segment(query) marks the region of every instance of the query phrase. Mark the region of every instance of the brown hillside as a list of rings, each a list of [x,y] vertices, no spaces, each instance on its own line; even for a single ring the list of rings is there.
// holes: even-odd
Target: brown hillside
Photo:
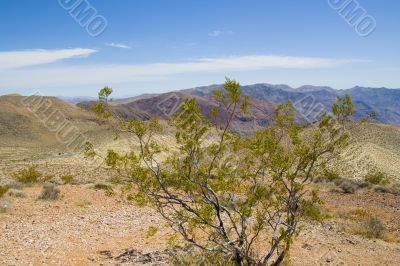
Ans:
[[[9,95],[0,97],[0,142],[4,145],[10,144],[9,139],[16,143],[23,144],[30,144],[34,145],[35,143],[46,144],[50,145],[55,142],[55,138],[51,131],[56,131],[57,128],[68,122],[78,126],[83,125],[87,123],[96,121],[96,117],[92,114],[72,105],[53,97],[41,97],[37,96],[29,97]]]
[[[130,119],[149,120],[151,117],[151,115],[144,111],[128,105],[124,104],[111,103],[111,108],[113,115],[120,117],[124,119]],[[91,111],[92,107],[97,103],[94,101],[87,101],[85,102],[81,102],[77,104],[77,106],[84,110],[89,111]]]

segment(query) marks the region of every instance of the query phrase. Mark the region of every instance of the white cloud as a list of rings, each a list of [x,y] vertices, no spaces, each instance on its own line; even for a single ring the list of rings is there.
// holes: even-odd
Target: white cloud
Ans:
[[[220,73],[224,76],[227,72],[234,71],[251,71],[269,69],[313,69],[333,67],[351,63],[364,62],[359,60],[338,59],[307,57],[277,56],[271,55],[255,55],[253,56],[239,56],[220,58],[206,58],[175,63],[132,64],[79,65],[47,67],[47,66],[37,67],[33,69],[14,69],[0,72],[1,87],[6,88],[46,88],[60,86],[77,86],[114,83],[121,82],[150,81],[185,74]]]
[[[215,30],[211,32],[208,35],[211,37],[219,37],[223,35],[232,35],[233,33],[233,31],[225,31],[219,30]]]
[[[208,34],[208,35],[212,37],[218,37],[224,34],[224,32],[220,30],[215,30],[211,32]]]
[[[129,45],[121,43],[117,43],[111,42],[113,43],[106,43],[106,45],[111,47],[118,48],[126,49],[130,49],[133,48]]]
[[[0,52],[0,70],[12,69],[32,66],[53,63],[60,60],[72,58],[77,57],[86,57],[93,53],[98,51],[91,49],[75,48],[73,49],[45,50],[41,49],[34,50],[12,51]]]

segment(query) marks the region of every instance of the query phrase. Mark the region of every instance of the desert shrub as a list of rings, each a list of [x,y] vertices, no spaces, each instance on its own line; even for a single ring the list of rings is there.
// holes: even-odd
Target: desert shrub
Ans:
[[[24,198],[26,197],[26,193],[20,190],[12,189],[10,189],[7,194],[12,197],[19,198]]]
[[[380,193],[384,193],[396,195],[400,195],[400,185],[396,184],[392,185],[380,185],[375,187],[374,190],[376,192]]]
[[[11,189],[13,189],[20,190],[24,188],[24,185],[21,183],[15,180],[12,181],[7,183],[6,186],[7,187]]]
[[[362,225],[364,227],[359,231],[364,237],[375,239],[373,238],[378,238],[382,239],[384,236],[384,234],[385,228],[380,219],[379,219],[375,217],[369,217],[364,221]]]
[[[362,181],[358,181],[356,182],[357,184],[359,189],[368,188],[370,187],[370,184],[368,182]]]
[[[147,231],[146,234],[147,237],[151,237],[155,235],[158,231],[158,228],[153,226],[150,226]]]
[[[106,196],[110,196],[114,195],[114,191],[112,187],[109,185],[101,183],[98,183],[94,185],[94,188],[100,190],[104,190],[104,192]]]
[[[315,221],[321,223],[326,220],[332,218],[332,216],[325,210],[321,207],[316,205],[309,204],[311,205],[307,205],[303,206],[302,212],[303,217],[308,220]]]
[[[133,184],[132,185],[131,181],[120,187],[121,195],[120,193],[122,200],[129,202],[131,202],[135,200],[135,196],[136,195],[132,194]]]
[[[388,178],[386,176],[383,172],[375,172],[371,173],[368,173],[364,178],[365,181],[369,183],[377,185],[380,184],[388,184],[389,182]]]
[[[4,186],[0,186],[0,198],[4,196],[2,195],[5,195],[9,189],[9,188]]]
[[[330,181],[323,175],[319,175],[321,176],[318,176],[315,178],[313,180],[314,183],[326,183]]]
[[[332,169],[325,169],[324,171],[324,175],[323,175],[328,181],[332,182],[340,178],[340,174],[336,170]]]
[[[341,180],[337,181],[339,182],[335,182],[335,183],[342,191],[343,192],[347,194],[351,194],[356,192],[360,187],[358,183],[354,181],[345,179]]]
[[[227,255],[220,252],[216,252],[212,253],[204,251],[199,251],[188,249],[190,250],[180,251],[174,250],[169,253],[169,261],[171,265],[180,266],[194,265],[209,266],[234,266],[236,265],[233,261],[232,255]]]
[[[27,168],[23,169],[22,169],[12,174],[13,178],[19,182],[26,184],[32,184],[41,181],[42,173],[41,173],[37,170],[37,166],[33,165]]]
[[[333,182],[339,179],[340,179],[340,175],[339,175],[338,171],[336,171],[332,169],[324,169],[321,175],[320,175],[313,179],[314,183],[326,183]]]
[[[54,184],[52,184],[46,183],[48,184],[44,184],[40,195],[38,199],[43,200],[55,200],[59,198],[60,194],[60,190],[57,188],[56,188]]]
[[[94,185],[94,188],[100,190],[108,190],[113,188],[109,185],[102,183],[98,183]]]
[[[54,177],[55,176],[47,175],[43,177],[42,180],[43,182],[47,182],[51,181]]]
[[[91,202],[86,200],[83,200],[78,202],[75,204],[79,207],[84,208],[90,207],[89,206],[93,204]]]
[[[332,217],[329,213],[320,206],[321,204],[322,206],[323,202],[317,195],[316,192],[312,192],[312,196],[315,199],[311,200],[305,201],[301,205],[301,211],[300,209],[301,214],[306,220],[315,221],[321,223],[325,220],[326,220]]]
[[[115,195],[115,193],[113,189],[112,188],[110,189],[104,191],[106,192],[104,192],[106,196],[110,197],[114,195]]]
[[[110,178],[109,182],[110,182],[115,185],[123,183],[123,181],[121,177],[119,176],[113,176],[115,177]]]
[[[342,126],[348,119],[352,112],[352,105],[350,97],[338,97],[338,102],[333,107],[334,117],[326,113],[313,125],[306,129],[296,124],[296,113],[291,101],[278,105],[274,114],[275,121],[272,125],[262,129],[246,137],[240,137],[229,132],[234,118],[247,112],[249,98],[243,95],[237,82],[227,79],[224,85],[224,91],[217,90],[213,92],[220,108],[211,110],[211,122],[203,115],[195,98],[186,99],[180,106],[180,110],[172,116],[170,123],[176,131],[175,137],[176,149],[171,150],[158,140],[157,135],[164,129],[156,119],[146,121],[132,120],[122,124],[121,130],[131,134],[137,141],[139,148],[124,154],[109,150],[105,160],[106,165],[134,183],[136,193],[134,198],[140,204],[147,204],[155,208],[190,246],[206,251],[204,258],[211,258],[212,265],[219,261],[228,265],[279,265],[287,256],[294,240],[300,229],[299,223],[303,220],[306,213],[319,219],[320,215],[311,205],[319,204],[317,197],[305,198],[312,179],[320,172],[321,165],[326,165],[347,145],[349,137]],[[100,115],[107,111],[107,96],[100,92]],[[96,156],[92,146],[88,145],[86,151],[88,156]],[[162,154],[167,159],[163,161],[158,160]]]
[[[71,184],[75,182],[74,177],[70,174],[66,174],[61,176],[60,175],[60,180],[63,181],[64,184]]]
[[[400,196],[400,184],[395,184],[393,185],[392,185],[391,189],[391,193],[395,195]]]
[[[380,219],[376,217],[372,216],[372,214],[362,209],[356,209],[356,210],[349,212],[349,216],[348,218],[352,220],[355,224],[347,229],[345,230],[350,233],[362,236],[366,238],[373,239],[381,239],[386,240],[385,227]]]
[[[388,193],[388,194],[390,193],[391,195],[392,191],[391,187],[387,186],[376,186],[374,189],[375,192],[382,193]]]
[[[348,213],[352,216],[359,217],[369,217],[371,216],[370,212],[369,212],[366,210],[361,208],[357,208],[357,209],[351,211]]]
[[[131,194],[128,194],[126,197],[126,201],[130,202],[135,200],[135,196]]]

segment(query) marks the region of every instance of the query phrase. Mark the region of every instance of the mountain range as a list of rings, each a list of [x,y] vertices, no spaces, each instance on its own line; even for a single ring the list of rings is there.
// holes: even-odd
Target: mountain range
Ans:
[[[241,87],[244,94],[250,96],[251,102],[249,109],[249,114],[240,114],[236,115],[233,130],[240,133],[241,132],[245,133],[253,130],[259,126],[264,126],[272,123],[273,112],[276,105],[291,100],[297,112],[300,119],[306,119],[309,123],[316,119],[318,115],[325,111],[330,112],[332,103],[336,100],[338,95],[342,96],[346,94],[350,95],[355,106],[355,118],[361,118],[367,116],[370,112],[375,112],[378,114],[376,122],[395,125],[400,125],[400,89],[355,87],[350,89],[340,90],[336,90],[329,87],[313,86],[303,86],[296,89],[286,85],[256,84]],[[182,101],[190,97],[196,98],[203,113],[208,116],[211,109],[217,106],[217,102],[213,99],[212,90],[223,90],[222,85],[211,85],[160,94],[150,94],[124,99],[118,99],[113,102],[113,107],[116,113],[125,118],[133,118],[146,119],[151,117],[166,118],[176,111]],[[83,109],[89,109],[93,102],[89,101],[76,104]]]

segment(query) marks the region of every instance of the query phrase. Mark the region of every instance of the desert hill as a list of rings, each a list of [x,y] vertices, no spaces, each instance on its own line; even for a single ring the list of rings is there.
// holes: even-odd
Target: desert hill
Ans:
[[[145,111],[135,108],[135,107],[123,104],[111,104],[110,107],[114,115],[122,118],[126,120],[131,119],[147,120],[151,118],[151,115]],[[77,103],[77,106],[83,110],[84,110],[90,113],[92,109],[97,102],[95,101],[85,101],[83,102]]]
[[[0,96],[0,133],[1,137],[0,142],[3,145],[8,144],[8,140],[10,139],[21,144],[32,145],[36,143],[45,144],[49,144],[56,143],[55,136],[49,131],[56,130],[56,126],[60,126],[70,121],[76,125],[84,125],[87,123],[93,122],[97,119],[94,115],[79,108],[73,105],[60,100],[54,97],[49,97],[33,96],[27,97],[15,95]],[[49,128],[46,128],[46,121]]]
[[[394,180],[400,181],[400,168],[399,164],[400,160],[400,128],[395,126],[382,124],[370,123],[366,123],[349,128],[352,143],[342,155],[341,162],[341,172],[342,176],[361,179],[368,173],[380,171],[385,173]]]
[[[92,113],[86,111],[76,106],[53,97],[46,97],[36,96],[26,97],[18,95],[0,96],[0,172],[2,167],[9,166],[15,167],[26,162],[34,163],[47,159],[53,162],[59,160],[64,160],[66,157],[71,158],[71,163],[75,161],[77,168],[82,167],[81,163],[85,163],[82,159],[81,147],[86,140],[96,143],[105,143],[107,139],[112,139],[112,131],[106,126],[100,125],[97,117]]]

